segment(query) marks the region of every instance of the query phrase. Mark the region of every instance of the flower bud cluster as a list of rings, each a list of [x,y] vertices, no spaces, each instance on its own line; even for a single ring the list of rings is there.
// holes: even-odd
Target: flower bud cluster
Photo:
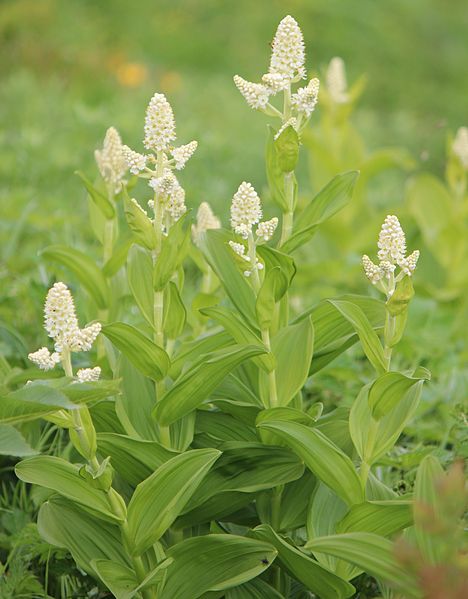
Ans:
[[[196,225],[192,225],[192,236],[195,243],[199,243],[202,235],[208,230],[221,228],[221,221],[214,214],[208,202],[202,202],[199,207],[197,213],[197,220]]]
[[[124,182],[124,177],[128,167],[126,159],[124,155],[124,149],[119,133],[114,127],[110,127],[107,131],[104,140],[102,150],[95,150],[95,159],[102,177],[111,189],[113,193],[118,193],[121,189]]]
[[[246,248],[242,243],[238,243],[233,241],[229,241],[229,245],[236,255],[237,255],[243,260],[251,265],[252,263],[251,257],[246,253]],[[264,266],[262,262],[259,261],[257,257],[255,257],[255,263],[254,267],[258,270],[263,270]],[[244,276],[249,277],[252,273],[252,269],[248,269],[243,271]]]
[[[97,366],[98,367],[79,369],[77,372],[77,378],[79,383],[98,381],[100,377],[101,373],[101,368]]]
[[[332,101],[336,104],[343,104],[349,101],[349,95],[347,89],[347,82],[344,61],[339,57],[333,57],[330,62],[326,74],[326,84],[328,93]]]
[[[452,146],[453,151],[460,161],[460,162],[465,170],[468,170],[468,127],[460,127],[457,132]]]
[[[101,323],[94,323],[82,329],[79,327],[72,295],[64,283],[56,282],[49,291],[46,298],[44,310],[44,325],[48,334],[54,341],[54,352],[50,353],[48,349],[44,347],[28,355],[30,360],[43,370],[48,370],[54,367],[61,360],[63,352],[74,352],[89,351],[101,330]]]
[[[291,85],[303,79],[306,73],[305,64],[305,50],[302,32],[298,24],[292,16],[286,16],[279,24],[272,43],[272,51],[268,73],[264,74],[261,79],[261,83],[247,81],[238,75],[234,75],[234,83],[244,97],[250,107],[282,118],[283,123],[292,117],[297,119],[293,126],[299,130],[303,128],[314,110],[318,100],[319,82],[316,78],[310,80],[307,86],[299,88],[290,98],[290,107],[282,113],[270,104],[270,98],[283,90],[289,98],[291,91]]]
[[[404,276],[412,276],[413,272],[415,271],[420,254],[418,250],[413,251],[410,255],[406,256],[406,240],[404,232],[397,217],[393,215],[388,215],[385,219],[380,232],[378,242],[378,252],[379,264],[375,264],[366,254],[362,258],[362,262],[365,274],[372,284],[376,285],[389,296],[393,294],[396,283],[400,281]],[[395,278],[395,272],[397,267],[401,268],[399,273]]]

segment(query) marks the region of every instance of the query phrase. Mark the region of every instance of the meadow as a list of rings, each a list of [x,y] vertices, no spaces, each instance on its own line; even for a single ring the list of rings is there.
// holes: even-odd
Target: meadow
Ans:
[[[336,0],[231,2],[188,0],[123,2],[7,0],[0,5],[1,71],[0,202],[0,597],[187,599],[311,598],[462,599],[468,591],[463,516],[466,510],[464,463],[467,456],[468,127],[466,66],[468,14],[462,0],[428,0],[347,3]]]

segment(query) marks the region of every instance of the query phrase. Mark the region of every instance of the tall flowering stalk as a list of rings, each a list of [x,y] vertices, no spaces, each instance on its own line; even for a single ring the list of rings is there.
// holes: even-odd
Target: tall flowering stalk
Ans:
[[[251,108],[262,111],[267,115],[280,119],[281,123],[274,138],[276,152],[288,154],[291,150],[291,146],[296,146],[291,152],[296,154],[296,159],[287,159],[281,167],[283,174],[283,183],[281,192],[283,196],[281,206],[283,213],[280,245],[284,244],[292,233],[297,191],[295,181],[294,170],[297,162],[297,153],[301,133],[307,125],[318,101],[319,83],[318,78],[313,78],[304,86],[298,87],[295,92],[292,87],[306,77],[304,40],[301,29],[293,17],[287,16],[280,22],[273,40],[271,58],[268,72],[262,76],[261,83],[255,83],[247,81],[238,75],[233,76],[235,84]],[[282,106],[276,107],[269,100],[279,93],[283,94]]]

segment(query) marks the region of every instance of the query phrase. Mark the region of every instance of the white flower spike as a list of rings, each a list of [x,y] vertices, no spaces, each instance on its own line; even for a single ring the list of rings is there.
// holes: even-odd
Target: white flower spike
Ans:
[[[302,32],[298,24],[294,18],[288,15],[280,23],[277,29],[272,45],[272,52],[269,71],[270,73],[284,75],[290,80],[297,80],[303,78],[305,74],[305,50]]]
[[[197,220],[196,225],[192,225],[192,235],[195,243],[199,243],[202,234],[208,230],[217,229],[221,229],[221,221],[214,214],[208,202],[202,202],[199,207],[197,213]]]
[[[170,152],[173,157],[175,162],[175,167],[178,171],[184,168],[186,163],[191,157],[196,150],[198,146],[198,141],[192,141],[185,145],[175,148]]]
[[[291,102],[298,112],[303,113],[308,119],[317,105],[320,83],[317,78],[312,78],[309,82],[307,86],[299,88],[296,93],[292,94]]]
[[[257,236],[264,241],[268,241],[272,238],[275,231],[278,225],[278,217],[274,217],[267,221],[261,222],[258,226],[256,232]]]
[[[104,140],[102,150],[95,150],[95,159],[101,174],[106,183],[113,188],[113,193],[118,193],[121,189],[124,181],[124,177],[127,170],[127,163],[124,156],[122,141],[118,132],[114,127],[110,127],[107,131]]]
[[[54,340],[55,352],[51,354],[46,346],[28,355],[29,359],[42,369],[49,370],[62,360],[62,353],[89,351],[101,330],[101,323],[94,323],[82,329],[79,327],[72,295],[66,285],[60,281],[52,286],[47,295],[44,308],[45,321],[44,326],[49,336]]]
[[[457,132],[452,147],[453,151],[460,161],[465,170],[468,170],[468,127],[460,127]]]
[[[330,62],[327,70],[326,77],[327,90],[332,100],[337,104],[342,104],[349,101],[349,95],[347,91],[347,85],[344,61],[339,57],[333,57]]]
[[[79,383],[98,381],[100,377],[101,373],[101,369],[98,365],[97,367],[80,369],[77,372],[77,378]]]
[[[249,82],[238,75],[235,75],[233,79],[236,86],[244,97],[250,107],[256,109],[264,109],[268,103],[269,97],[272,93],[272,90],[267,86],[262,84]]]
[[[147,160],[148,157],[137,152],[133,150],[126,145],[123,145],[123,153],[127,166],[132,174],[137,175],[145,169]]]
[[[397,217],[393,215],[388,215],[383,224],[379,235],[378,246],[379,249],[378,256],[381,261],[387,260],[392,263],[399,263],[405,257],[406,251],[406,240],[405,235]]]
[[[246,239],[252,231],[252,227],[258,223],[262,217],[262,211],[260,199],[254,188],[250,183],[242,182],[232,200],[231,209],[231,225],[234,231],[241,236]]]
[[[171,143],[175,140],[176,136],[174,115],[171,107],[164,94],[155,93],[151,99],[146,112],[144,131],[145,135],[144,140],[144,145],[146,149],[156,151],[168,151]]]

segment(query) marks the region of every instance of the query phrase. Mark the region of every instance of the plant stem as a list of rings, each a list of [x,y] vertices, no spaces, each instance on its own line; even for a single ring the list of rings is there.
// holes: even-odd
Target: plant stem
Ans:
[[[251,272],[252,276],[252,282],[255,294],[258,294],[261,284],[257,266],[257,262],[255,242],[252,233],[249,233],[248,240],[248,255],[250,259]]]
[[[395,317],[393,316],[387,311],[384,329],[384,355],[386,362],[386,367],[387,373],[390,369],[392,353],[392,348],[391,344],[392,342],[392,338],[394,337],[396,321]]]
[[[281,486],[276,487],[272,490],[271,507],[271,524],[273,529],[277,532],[279,532],[280,524],[280,517],[281,501],[282,493],[284,488],[281,484]],[[273,581],[273,585],[276,590],[280,591],[281,583],[281,567],[273,565],[272,569]]]
[[[278,404],[277,383],[276,380],[276,372],[277,371],[273,370],[268,373],[269,385],[269,407],[276,407]],[[268,351],[271,351],[271,346],[269,329],[264,329],[261,333],[263,342]]]
[[[294,209],[294,172],[284,173],[284,188],[285,200],[288,207],[287,211],[283,213],[282,226],[282,230],[280,242],[280,246],[284,244],[291,235],[293,227]]]
[[[368,476],[372,462],[372,455],[375,447],[375,443],[378,429],[378,423],[372,416],[371,418],[368,430],[368,434],[366,444],[364,450],[364,458],[361,464],[360,475],[362,486],[365,493]]]

